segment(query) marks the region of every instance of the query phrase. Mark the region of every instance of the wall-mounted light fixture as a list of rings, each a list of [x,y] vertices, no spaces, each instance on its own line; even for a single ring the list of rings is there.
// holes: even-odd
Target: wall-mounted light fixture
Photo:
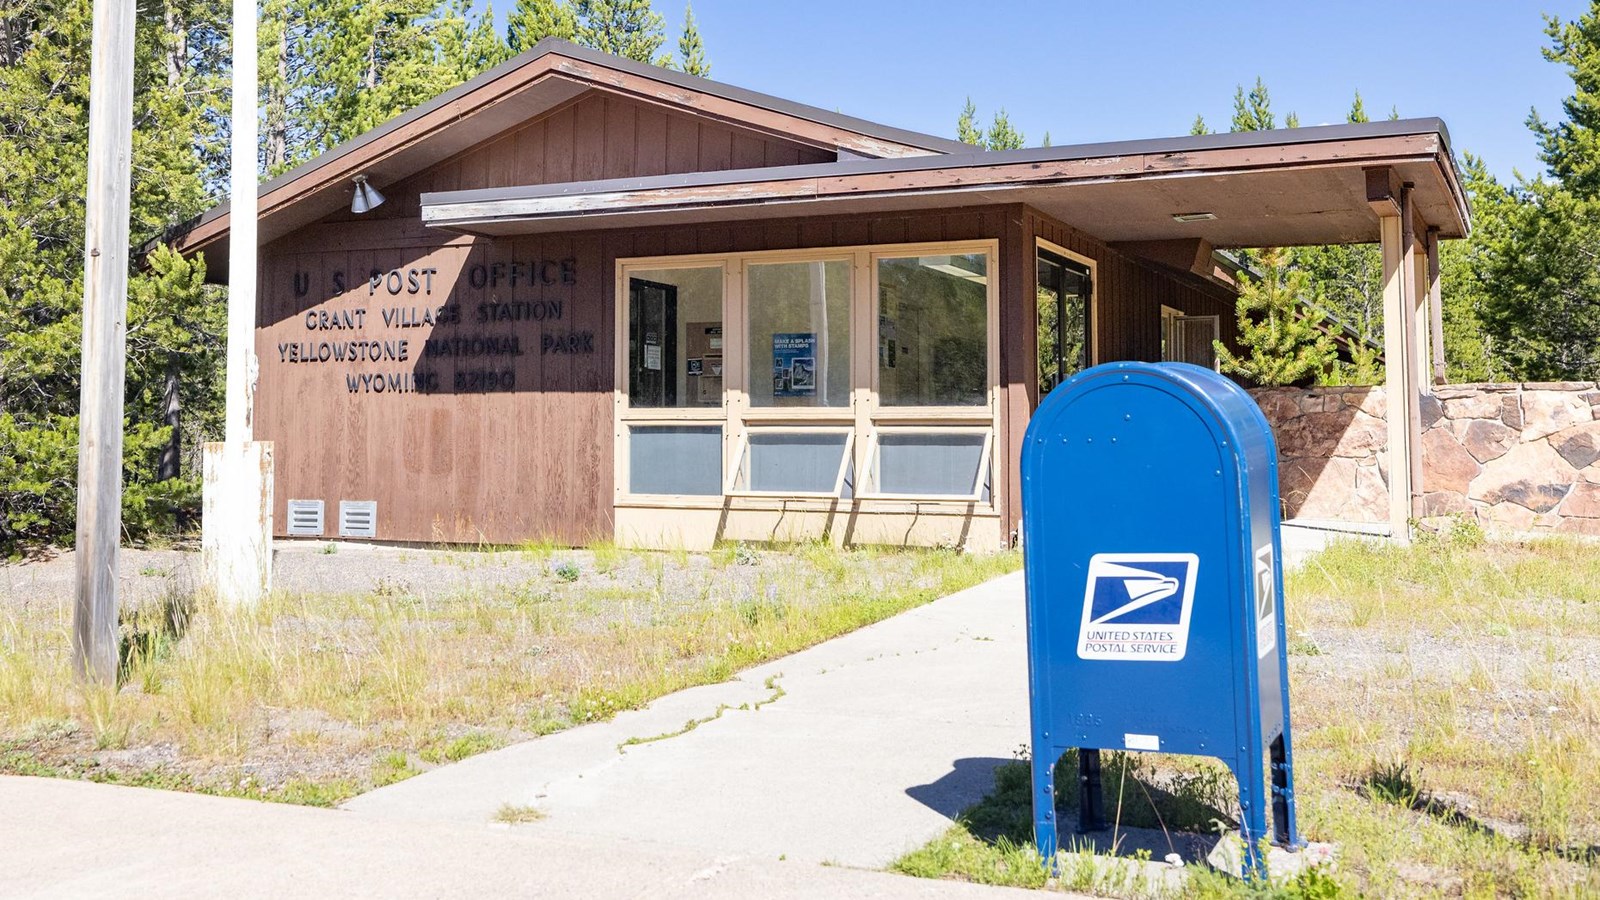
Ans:
[[[377,207],[385,202],[385,197],[368,183],[367,175],[356,175],[353,180],[355,185],[354,193],[351,205],[351,212],[355,214],[363,214]]]
[[[1217,217],[1213,212],[1191,212],[1171,215],[1173,220],[1180,223],[1184,223],[1215,220]]]

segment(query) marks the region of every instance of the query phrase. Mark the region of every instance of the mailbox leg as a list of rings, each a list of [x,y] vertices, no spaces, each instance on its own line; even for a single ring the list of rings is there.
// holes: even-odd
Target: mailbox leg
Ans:
[[[1105,826],[1100,750],[1080,747],[1078,754],[1079,811],[1078,833],[1102,830]]]
[[[1267,833],[1267,799],[1264,795],[1266,773],[1263,769],[1260,743],[1258,740],[1242,757],[1235,771],[1239,786],[1241,813],[1241,836],[1244,846],[1243,877],[1265,880],[1269,874],[1260,845]]]
[[[1055,804],[1054,772],[1059,756],[1046,745],[1036,742],[1031,764],[1035,842],[1041,857],[1054,872],[1054,861],[1058,843]]]
[[[1274,739],[1271,745],[1272,796],[1274,833],[1276,842],[1288,849],[1298,848],[1301,844],[1297,831],[1292,762],[1288,742],[1288,735],[1286,731]]]

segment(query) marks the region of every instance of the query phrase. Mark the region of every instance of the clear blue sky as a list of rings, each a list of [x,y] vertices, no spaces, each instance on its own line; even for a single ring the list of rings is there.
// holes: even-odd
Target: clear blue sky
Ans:
[[[1342,121],[1358,88],[1375,120],[1396,107],[1402,116],[1437,116],[1446,120],[1456,151],[1480,154],[1499,177],[1540,171],[1533,140],[1523,124],[1531,106],[1553,120],[1571,86],[1563,68],[1543,60],[1543,11],[1570,20],[1589,5],[1581,0],[1459,0],[1450,3],[1355,0],[1247,2],[1032,0],[695,0],[694,8],[717,80],[914,130],[950,136],[968,94],[985,120],[1001,105],[1034,146],[1047,130],[1054,145],[1185,134],[1199,112],[1215,130],[1226,130],[1235,86],[1265,78],[1278,118],[1294,110],[1304,125]],[[679,0],[657,0],[675,48],[683,13]]]

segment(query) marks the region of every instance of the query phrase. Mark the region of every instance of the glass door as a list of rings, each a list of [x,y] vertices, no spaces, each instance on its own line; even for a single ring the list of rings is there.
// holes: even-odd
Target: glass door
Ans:
[[[1037,334],[1039,393],[1041,398],[1062,382],[1091,365],[1090,330],[1092,275],[1088,266],[1042,248],[1037,254]]]

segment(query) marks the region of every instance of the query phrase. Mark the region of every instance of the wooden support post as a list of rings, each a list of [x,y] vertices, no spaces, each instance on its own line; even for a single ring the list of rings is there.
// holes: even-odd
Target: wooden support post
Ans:
[[[1405,323],[1407,356],[1405,360],[1407,385],[1405,397],[1405,413],[1409,429],[1406,460],[1411,472],[1409,509],[1411,518],[1421,514],[1421,498],[1425,491],[1421,447],[1421,398],[1428,385],[1424,373],[1429,356],[1427,332],[1422,323],[1426,321],[1426,262],[1421,243],[1425,229],[1419,230],[1412,183],[1403,184],[1401,195],[1402,240],[1405,264],[1402,276],[1405,304]]]
[[[254,605],[270,591],[272,546],[273,456],[271,444],[253,441],[253,404],[258,367],[255,352],[258,229],[257,108],[258,77],[256,0],[233,0],[229,277],[225,387],[225,441],[204,447],[202,557],[209,584],[224,605]]]
[[[1409,543],[1411,510],[1410,429],[1406,398],[1410,392],[1406,360],[1410,356],[1404,323],[1406,309],[1402,221],[1399,215],[1382,215],[1379,220],[1383,270],[1384,331],[1387,414],[1387,443],[1386,464],[1389,494],[1389,521],[1393,539],[1403,543]]]
[[[86,212],[85,270],[76,541],[76,597],[73,633],[74,667],[81,678],[107,685],[115,684],[119,659],[118,586],[118,553],[121,530],[121,481],[125,372],[135,21],[135,0],[95,0],[93,6]]]
[[[1429,321],[1431,334],[1433,381],[1435,385],[1447,384],[1447,366],[1442,319],[1442,297],[1439,228],[1435,226],[1426,229],[1426,247],[1428,274]]]

